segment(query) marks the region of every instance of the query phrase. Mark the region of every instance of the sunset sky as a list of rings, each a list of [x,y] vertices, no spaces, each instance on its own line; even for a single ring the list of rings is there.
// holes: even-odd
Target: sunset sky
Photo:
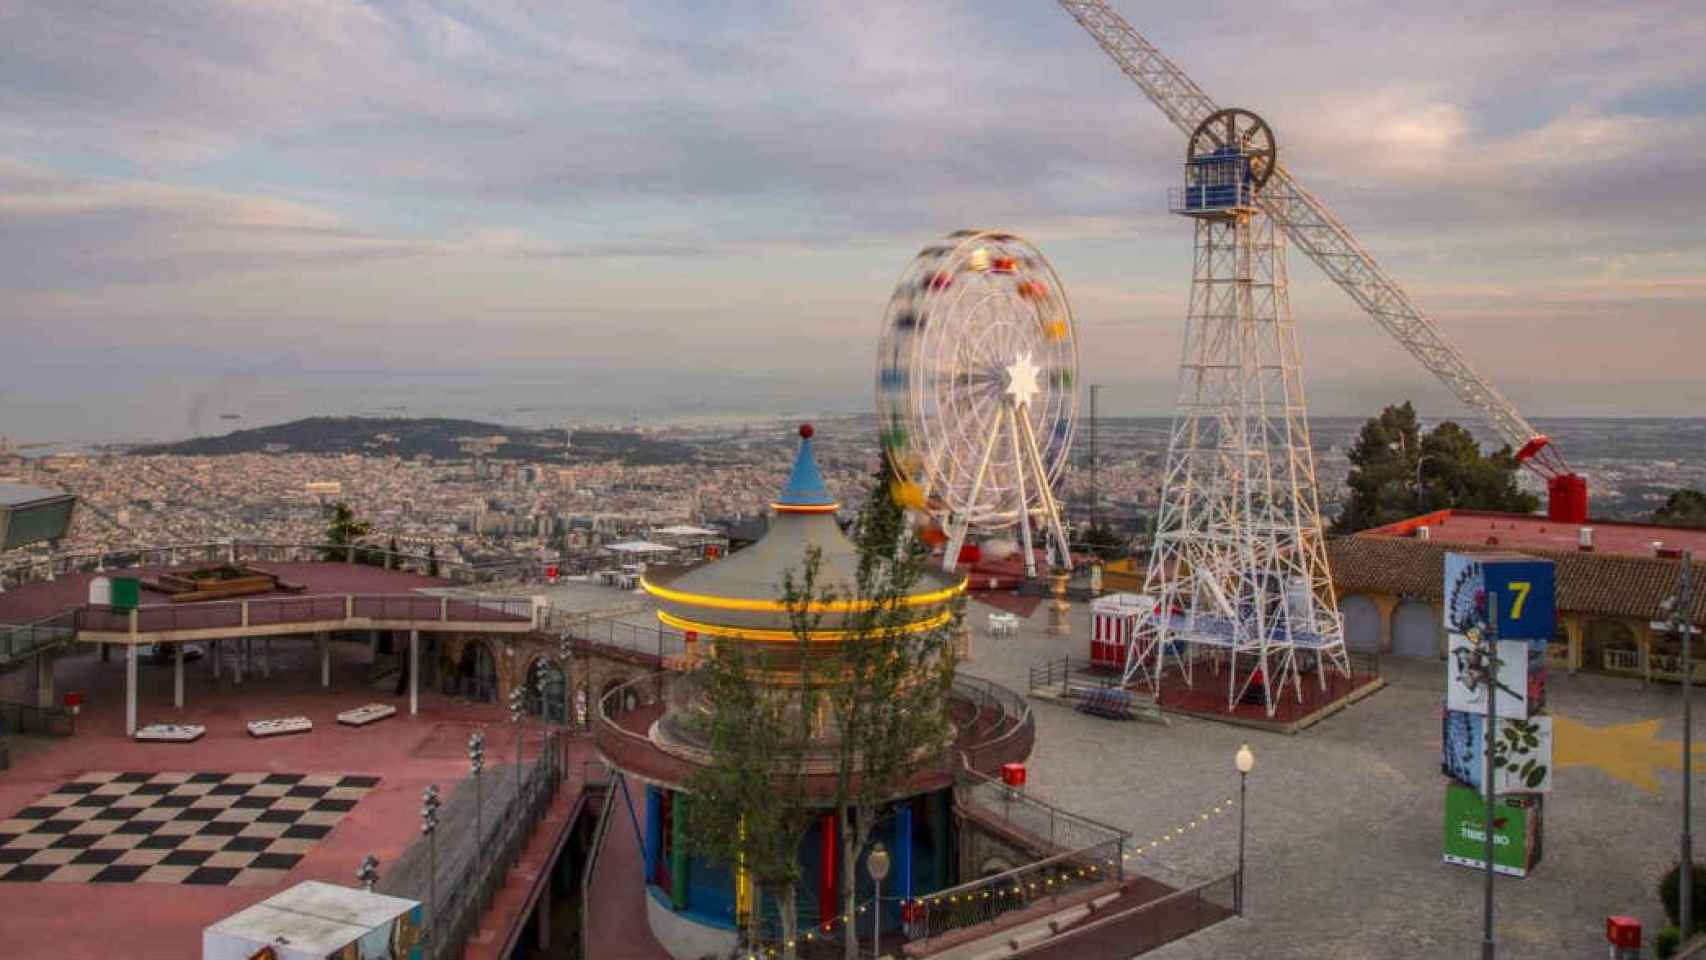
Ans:
[[[1030,236],[1054,261],[1077,312],[1086,382],[1102,382],[1117,413],[1168,412],[1190,270],[1190,225],[1165,213],[1165,189],[1181,179],[1182,138],[1054,2],[664,3],[350,2],[9,2],[0,12],[0,323],[0,406],[26,398],[68,404],[86,384],[283,372],[407,379],[437,376],[663,378],[713,395],[756,377],[845,408],[868,397],[880,314],[893,284],[917,248],[960,226],[1004,226]],[[1275,129],[1286,166],[1330,204],[1475,363],[1530,414],[1690,414],[1706,403],[1706,229],[1706,14],[1686,3],[1602,2],[1403,4],[1325,0],[1144,4],[1115,5],[1221,103],[1259,111]],[[1295,251],[1293,294],[1315,411],[1356,414],[1408,395],[1436,416],[1461,410]]]

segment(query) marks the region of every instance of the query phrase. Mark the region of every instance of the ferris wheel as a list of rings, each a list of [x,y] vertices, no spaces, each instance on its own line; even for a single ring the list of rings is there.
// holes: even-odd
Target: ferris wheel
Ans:
[[[1060,564],[1071,561],[1055,487],[1064,469],[1076,421],[1077,344],[1073,317],[1059,279],[1046,259],[1028,241],[1008,232],[962,230],[921,251],[902,275],[886,311],[878,358],[877,409],[883,446],[904,504],[930,514],[945,540],[944,567],[953,570],[969,535],[995,537],[1017,526],[1028,578],[1036,575],[1031,525],[1040,521]]]

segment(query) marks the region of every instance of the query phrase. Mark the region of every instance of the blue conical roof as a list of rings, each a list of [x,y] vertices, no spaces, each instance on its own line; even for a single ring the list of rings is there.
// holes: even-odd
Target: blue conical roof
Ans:
[[[778,507],[833,507],[836,502],[827,489],[815,460],[809,425],[801,429],[802,441],[790,476],[775,504]]]

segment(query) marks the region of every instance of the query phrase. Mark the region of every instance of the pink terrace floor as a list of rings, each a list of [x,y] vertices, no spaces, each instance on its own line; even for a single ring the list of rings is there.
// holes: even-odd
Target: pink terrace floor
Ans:
[[[496,705],[468,704],[422,690],[419,716],[407,716],[407,699],[363,686],[367,656],[366,645],[336,645],[332,689],[318,687],[318,661],[305,639],[276,639],[271,679],[253,677],[240,689],[212,682],[210,662],[197,660],[186,668],[186,709],[171,708],[171,667],[142,665],[138,720],[205,723],[207,736],[192,744],[140,744],[123,737],[123,659],[106,663],[87,653],[55,664],[57,689],[82,691],[86,702],[74,738],[57,740],[30,738],[14,742],[13,768],[0,774],[0,820],[9,817],[38,797],[89,771],[363,774],[381,779],[276,886],[217,887],[170,884],[0,883],[0,955],[10,960],[110,957],[169,960],[199,957],[202,928],[290,885],[312,879],[349,885],[363,856],[372,853],[384,864],[395,862],[418,831],[418,799],[426,784],[437,782],[445,790],[468,773],[464,747],[473,729],[488,728],[488,763],[511,763],[514,745],[505,710]],[[310,733],[259,741],[248,736],[243,725],[249,720],[301,714],[315,723]],[[397,704],[399,715],[367,727],[350,729],[335,722],[337,712],[375,700]],[[25,669],[0,678],[0,699],[33,702]],[[571,764],[593,755],[589,744],[578,743]]]

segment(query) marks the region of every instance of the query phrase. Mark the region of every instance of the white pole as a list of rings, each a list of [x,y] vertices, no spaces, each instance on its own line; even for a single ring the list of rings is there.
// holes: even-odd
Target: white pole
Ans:
[[[410,703],[409,707],[411,716],[418,714],[419,630],[410,630],[409,659],[409,691]]]
[[[126,737],[134,737],[137,727],[137,645],[132,643],[127,645],[126,662]]]
[[[1004,405],[1016,469],[1014,474],[1018,499],[1018,514],[1027,583],[1036,579],[1036,570],[1027,493],[1026,489],[1024,463],[1025,456],[1022,449],[1017,421],[1019,414],[1012,402]]]
[[[184,708],[184,683],[185,643],[180,642],[176,645],[174,665],[174,707],[180,711]]]

